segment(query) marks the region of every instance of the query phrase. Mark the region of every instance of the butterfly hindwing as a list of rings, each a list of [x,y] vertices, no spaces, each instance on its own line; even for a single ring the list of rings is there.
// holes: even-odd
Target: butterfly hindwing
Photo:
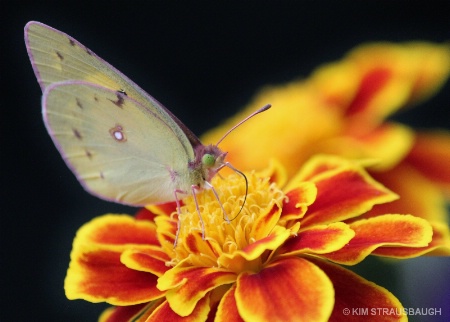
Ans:
[[[80,81],[65,81],[49,85],[44,92],[43,103],[43,110],[46,127],[56,145],[66,162],[87,190],[103,198],[126,204],[139,205],[174,200],[173,192],[176,188],[175,179],[186,176],[189,153],[182,144],[173,128],[173,124],[168,124],[160,116],[121,92],[111,90],[98,85]]]

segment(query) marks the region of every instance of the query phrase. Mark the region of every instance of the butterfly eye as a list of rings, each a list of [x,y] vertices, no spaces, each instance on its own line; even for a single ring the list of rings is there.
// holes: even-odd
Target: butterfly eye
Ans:
[[[202,158],[202,164],[209,167],[213,166],[215,164],[215,160],[216,161],[214,156],[210,154],[204,154]]]

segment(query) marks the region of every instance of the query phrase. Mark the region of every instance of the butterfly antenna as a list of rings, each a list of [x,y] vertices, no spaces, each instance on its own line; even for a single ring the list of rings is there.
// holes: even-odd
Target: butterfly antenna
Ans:
[[[246,190],[245,195],[242,206],[241,207],[239,211],[236,216],[231,219],[228,219],[231,221],[237,218],[237,217],[242,211],[246,201],[248,193],[248,180],[245,174],[241,171],[232,166],[231,164],[227,162],[225,165],[234,171],[238,173],[244,177],[246,184]]]
[[[271,107],[271,104],[268,104],[264,106],[251,114],[234,126],[224,134],[222,138],[217,142],[216,146],[218,146],[224,139],[226,137],[235,129],[242,124],[254,116],[267,110]]]

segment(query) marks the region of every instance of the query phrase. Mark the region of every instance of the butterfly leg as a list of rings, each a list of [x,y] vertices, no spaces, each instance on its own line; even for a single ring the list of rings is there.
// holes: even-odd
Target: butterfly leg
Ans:
[[[216,191],[213,186],[209,182],[205,181],[205,185],[212,190],[212,191],[215,196],[223,212],[224,216],[224,218],[229,225],[230,223],[230,221],[226,212],[223,207],[222,203],[221,203],[218,195]]]
[[[175,202],[176,200],[177,208],[178,217],[177,224],[177,229],[174,244],[174,249],[177,245],[178,239],[181,226],[181,210],[180,201],[178,198],[177,193],[181,193],[186,194],[186,192],[181,190],[177,190],[174,190]]]
[[[200,223],[201,223],[202,238],[204,241],[205,237],[205,227],[203,219],[201,215],[200,209],[198,203],[198,202],[195,191],[198,190],[202,190],[196,185],[192,185],[191,187],[195,203],[197,212],[199,216]]]

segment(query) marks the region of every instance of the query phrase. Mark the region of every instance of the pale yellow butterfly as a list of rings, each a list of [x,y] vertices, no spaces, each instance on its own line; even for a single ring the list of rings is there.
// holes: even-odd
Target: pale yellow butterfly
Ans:
[[[226,154],[217,147],[223,138],[215,145],[204,146],[197,137],[177,118],[157,101],[119,71],[96,55],[86,47],[68,35],[41,23],[31,21],[25,27],[25,38],[26,46],[34,71],[43,92],[42,105],[44,119],[47,130],[66,163],[86,190],[100,198],[134,206],[176,201],[180,212],[180,206],[177,194],[195,194],[198,189],[211,188],[218,199],[217,194],[209,182],[220,169],[226,166],[242,174],[225,160]],[[267,105],[251,115],[227,132],[225,136],[243,122],[271,106]],[[197,208],[204,238],[204,226],[197,203]],[[229,222],[226,212],[224,218]]]

